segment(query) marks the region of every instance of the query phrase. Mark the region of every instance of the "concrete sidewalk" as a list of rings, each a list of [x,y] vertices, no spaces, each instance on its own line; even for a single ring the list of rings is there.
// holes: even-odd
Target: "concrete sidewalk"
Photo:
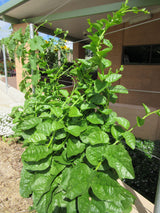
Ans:
[[[6,90],[6,86],[5,83],[0,80],[0,112],[7,112],[7,113],[11,112],[11,111],[14,106],[23,105],[24,103],[24,94],[22,93],[18,90],[14,88],[9,86]]]

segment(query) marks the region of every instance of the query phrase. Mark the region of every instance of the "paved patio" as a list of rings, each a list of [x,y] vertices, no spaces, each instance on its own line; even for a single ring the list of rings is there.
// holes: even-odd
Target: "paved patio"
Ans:
[[[24,94],[22,93],[18,90],[10,86],[7,89],[5,83],[0,80],[0,112],[11,112],[12,107],[19,105],[23,105],[24,101]]]

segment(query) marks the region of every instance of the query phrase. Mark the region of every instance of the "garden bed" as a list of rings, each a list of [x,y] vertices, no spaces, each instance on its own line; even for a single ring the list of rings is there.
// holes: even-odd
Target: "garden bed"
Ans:
[[[27,199],[21,197],[19,193],[20,172],[21,172],[22,165],[21,160],[21,155],[24,150],[24,148],[22,148],[22,144],[16,142],[10,139],[6,139],[5,143],[0,137],[0,189],[1,193],[0,198],[0,212],[7,213],[23,213],[21,212],[30,213],[29,208],[32,204],[32,202],[31,198]],[[144,190],[145,192],[144,188],[142,191],[137,189],[136,185],[137,181],[133,182],[135,181],[132,182],[128,184],[137,190],[137,191],[141,191],[142,194],[145,195]],[[152,195],[154,198],[154,195],[155,191]],[[151,197],[145,196],[149,199]],[[136,212],[134,207],[133,209],[134,211]],[[140,178],[138,175],[138,179]],[[144,180],[143,178],[142,183]]]
[[[29,206],[33,205],[32,204],[32,200],[30,199],[25,199],[20,196],[19,191],[20,173],[22,166],[21,159],[21,155],[24,149],[21,144],[14,142],[10,142],[10,143],[2,141],[2,138],[0,138],[0,193],[0,212],[7,213],[19,213],[24,212],[28,213]]]

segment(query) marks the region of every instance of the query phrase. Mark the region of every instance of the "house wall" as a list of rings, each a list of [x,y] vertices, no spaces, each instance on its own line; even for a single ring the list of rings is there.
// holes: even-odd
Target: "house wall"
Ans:
[[[113,110],[117,112],[119,116],[123,116],[129,120],[132,127],[136,122],[136,116],[144,116],[145,112],[143,106],[142,108],[142,103],[144,103],[151,108],[151,112],[159,108],[160,108],[160,93],[154,93],[155,90],[160,92],[160,65],[125,65],[123,73],[121,78],[118,83],[126,87],[127,89],[144,90],[144,92],[130,91],[129,90],[129,94],[120,94],[118,100],[116,104],[111,104],[110,106]],[[132,45],[160,44],[160,21],[157,21],[139,26],[125,30],[119,30],[130,25],[128,24],[122,24],[113,28],[106,37],[108,39],[112,42],[113,46],[113,50],[108,54],[108,58],[112,61],[112,67],[113,71],[121,66],[122,58],[122,52],[123,46]],[[147,119],[144,126],[140,128],[135,128],[134,132],[136,137],[144,139],[156,140],[160,139],[160,119],[157,115],[153,115]],[[160,13],[153,15],[152,19],[160,18]],[[111,33],[114,31],[119,31],[115,33]],[[152,93],[147,91],[153,91]]]
[[[123,76],[119,83],[128,88],[129,89],[141,90],[145,90],[145,92],[141,92],[129,91],[129,95],[122,95],[124,94],[119,95],[118,103],[138,105],[145,103],[146,105],[158,108],[160,107],[160,94],[154,93],[154,91],[160,91],[160,65],[125,65],[124,67]],[[112,42],[113,46],[113,52],[109,53],[108,57],[112,62],[113,66],[113,70],[120,67],[122,58],[122,50],[123,46],[136,45],[160,44],[160,20],[153,22],[149,23],[122,31],[115,33],[111,33],[105,37]],[[128,24],[124,24],[113,28],[112,31],[118,30],[124,27],[128,27]],[[160,17],[160,13],[153,15],[152,19]],[[149,92],[146,91],[153,91],[153,93]]]

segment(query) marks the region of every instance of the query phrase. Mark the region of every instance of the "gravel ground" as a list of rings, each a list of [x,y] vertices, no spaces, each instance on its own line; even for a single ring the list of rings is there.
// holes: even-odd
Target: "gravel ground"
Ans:
[[[9,141],[4,142],[0,136],[0,213],[28,213],[28,207],[32,205],[32,201],[29,197],[29,199],[25,199],[20,196],[19,191],[20,174],[22,166],[21,159],[21,155],[24,150],[24,149],[21,144],[14,142],[13,141],[9,143]]]

